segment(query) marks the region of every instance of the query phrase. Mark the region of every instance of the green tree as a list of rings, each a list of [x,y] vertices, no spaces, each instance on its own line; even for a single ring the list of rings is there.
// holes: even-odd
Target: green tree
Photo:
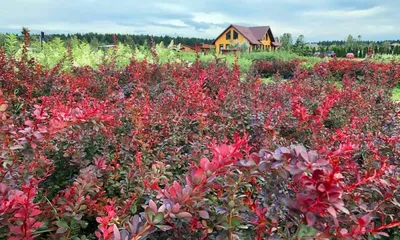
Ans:
[[[97,38],[95,37],[93,37],[90,42],[90,45],[93,50],[97,50],[100,46],[101,45]]]
[[[242,41],[239,45],[238,47],[241,49],[241,52],[248,52],[249,50],[250,45],[249,45],[247,41]]]
[[[397,55],[399,55],[400,53],[400,47],[399,46],[395,46],[394,50],[394,54]]]
[[[0,33],[0,47],[4,47],[5,46],[6,36],[5,34]]]
[[[286,50],[291,50],[293,45],[293,39],[291,34],[289,33],[284,33],[280,38],[281,49]]]
[[[391,47],[389,42],[387,41],[383,42],[383,43],[381,47],[382,49],[382,54],[390,54],[391,50],[390,49]]]
[[[303,48],[306,44],[304,35],[300,35],[297,39],[295,43],[295,48]]]
[[[131,35],[127,35],[126,38],[125,42],[129,47],[134,48],[135,44],[135,42],[132,36]]]
[[[345,42],[346,47],[353,47],[355,41],[353,36],[351,35],[350,34],[347,38],[346,43]]]

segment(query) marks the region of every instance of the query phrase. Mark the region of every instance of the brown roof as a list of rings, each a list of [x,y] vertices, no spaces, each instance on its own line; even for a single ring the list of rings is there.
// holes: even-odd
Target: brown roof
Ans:
[[[279,38],[277,37],[274,38],[275,41],[272,42],[272,45],[276,47],[279,47],[280,45]]]
[[[194,49],[198,48],[201,49],[211,49],[215,48],[215,45],[202,43],[203,44],[196,44],[193,46],[191,47]]]
[[[273,40],[274,38],[271,31],[269,26],[245,27],[247,26],[233,25],[233,24],[227,27],[228,30],[231,26],[232,27],[245,37],[251,44],[255,44],[256,45],[261,44],[261,40],[263,39],[265,34],[269,31],[270,31]],[[216,38],[218,39],[226,30],[225,30]]]
[[[262,40],[270,28],[269,26],[259,26],[255,27],[249,27],[250,30],[254,36],[257,40]]]
[[[201,46],[200,44],[201,48],[206,49],[216,48],[214,47],[216,46],[209,44],[201,44]]]

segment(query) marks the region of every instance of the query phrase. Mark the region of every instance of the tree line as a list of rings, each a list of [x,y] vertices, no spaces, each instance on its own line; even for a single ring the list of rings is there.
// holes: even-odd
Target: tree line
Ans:
[[[151,42],[151,38],[156,44],[163,42],[164,43],[169,43],[173,40],[177,44],[179,43],[185,45],[193,46],[197,44],[205,43],[209,44],[214,41],[211,39],[198,38],[192,37],[192,38],[176,36],[177,37],[166,36],[154,36],[142,34],[139,35],[135,34],[110,34],[88,33],[81,34],[79,33],[74,34],[45,34],[44,39],[45,42],[49,42],[56,38],[58,38],[67,43],[70,39],[74,38],[79,40],[90,44],[95,48],[99,47],[103,45],[109,45],[114,44],[114,35],[118,43],[122,43],[132,47],[139,46],[150,46]],[[4,46],[6,42],[6,39],[9,34],[4,34],[0,33],[0,46]],[[40,34],[31,34],[32,41],[39,41],[40,37]],[[23,34],[17,34],[16,36],[19,41],[22,42],[24,37]]]
[[[396,41],[364,41],[360,35],[356,38],[351,35],[348,36],[346,40],[340,41],[324,41],[314,44],[310,44],[305,41],[305,37],[301,34],[294,42],[292,35],[289,33],[284,33],[280,38],[281,49],[294,52],[300,55],[307,56],[311,55],[316,52],[321,52],[334,51],[337,57],[345,57],[347,53],[353,53],[357,57],[361,58],[365,57],[368,53],[370,51],[375,54],[385,54],[400,55],[400,46],[396,45],[393,45],[393,43],[400,43],[400,40]]]

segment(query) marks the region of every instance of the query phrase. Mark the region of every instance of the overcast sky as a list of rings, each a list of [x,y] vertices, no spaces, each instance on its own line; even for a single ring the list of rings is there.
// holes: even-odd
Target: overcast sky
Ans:
[[[194,37],[215,38],[230,24],[238,24],[248,26],[270,25],[275,36],[288,32],[296,36],[303,34],[308,41],[331,40],[344,40],[350,33],[355,37],[361,35],[363,40],[375,40],[400,39],[400,0],[252,0],[117,0],[0,0],[0,32],[20,32],[23,26],[27,27],[33,32],[44,31],[48,33],[69,33],[82,32],[146,34]]]

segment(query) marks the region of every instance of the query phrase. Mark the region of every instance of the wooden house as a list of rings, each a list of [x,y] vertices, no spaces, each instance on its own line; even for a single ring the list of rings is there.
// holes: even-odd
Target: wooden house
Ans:
[[[236,51],[239,44],[247,43],[249,47],[248,50],[250,52],[255,50],[268,51],[274,50],[279,47],[279,42],[275,38],[270,27],[268,26],[264,26],[248,27],[236,25],[230,25],[218,36],[214,42],[213,42],[216,48],[216,53],[220,53],[232,50]]]

